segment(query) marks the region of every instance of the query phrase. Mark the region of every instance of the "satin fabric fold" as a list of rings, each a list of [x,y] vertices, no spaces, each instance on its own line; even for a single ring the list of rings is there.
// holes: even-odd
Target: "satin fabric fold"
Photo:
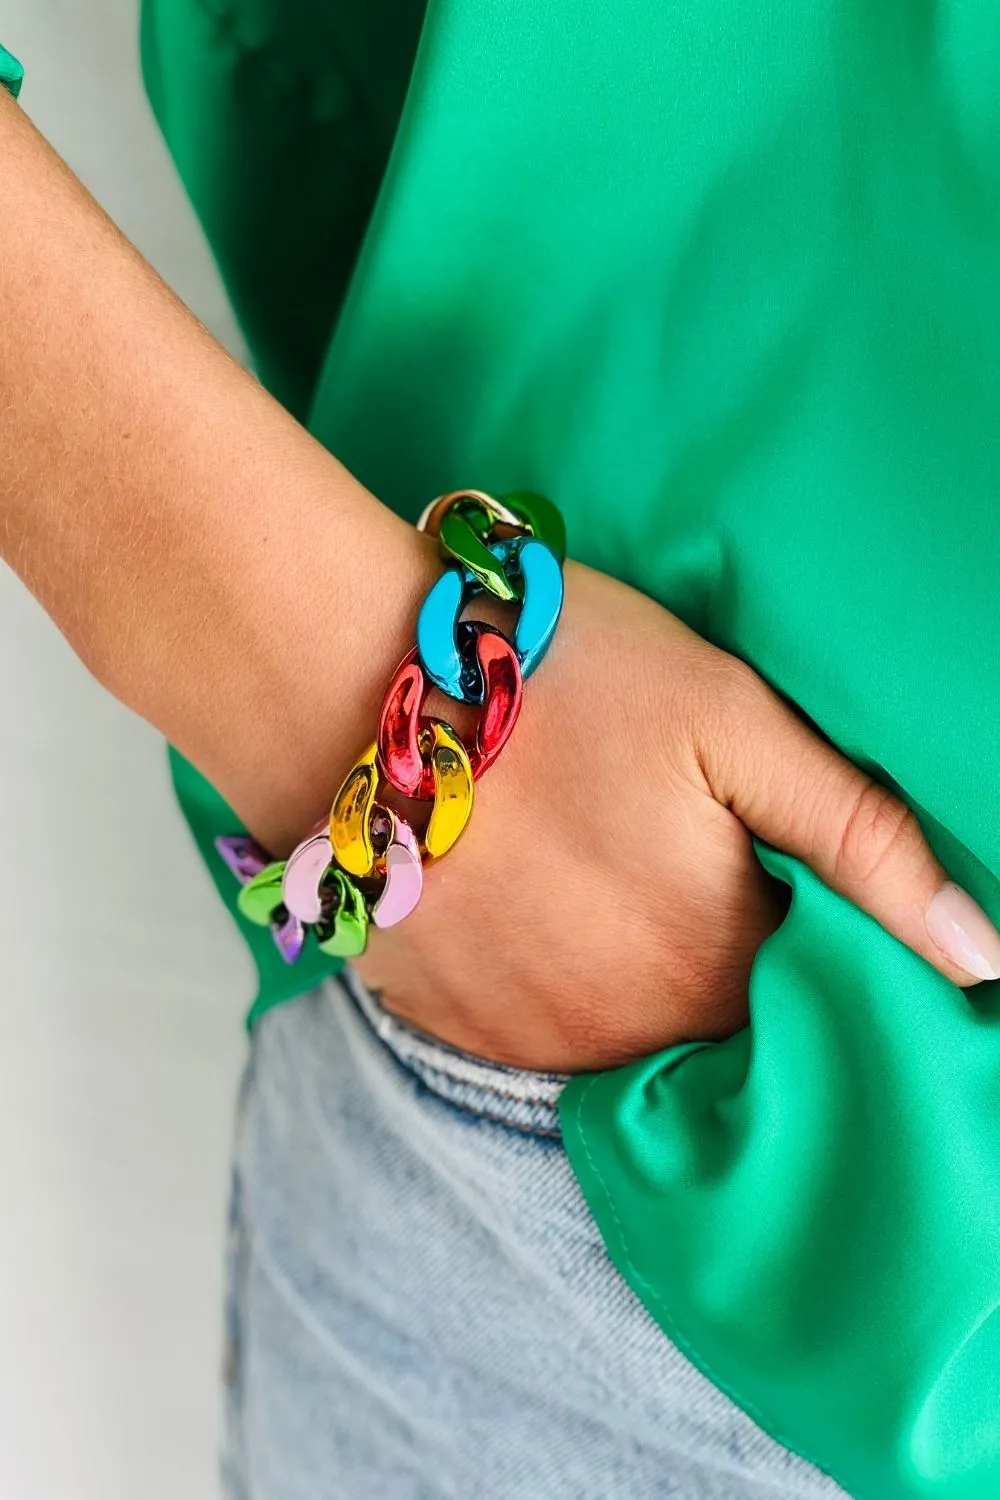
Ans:
[[[4,87],[16,99],[19,94],[23,81],[24,73],[23,64],[0,44],[0,87]]]
[[[916,1495],[978,1500],[1000,1493],[1000,1268],[995,1251],[1000,1235],[999,1037],[994,996],[970,1000],[794,860],[762,849],[765,868],[791,885],[793,900],[786,922],[760,953],[751,979],[752,1026],[725,1044],[679,1048],[618,1073],[576,1081],[562,1098],[561,1114],[574,1165],[616,1264],[677,1345],[764,1427],[865,1500],[912,1500]]]

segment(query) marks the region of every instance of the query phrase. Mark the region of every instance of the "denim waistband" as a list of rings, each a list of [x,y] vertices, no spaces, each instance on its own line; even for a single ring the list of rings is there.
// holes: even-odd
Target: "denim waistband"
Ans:
[[[428,1090],[469,1113],[521,1131],[559,1138],[560,1132],[557,1104],[569,1075],[515,1068],[474,1056],[422,1032],[386,1009],[377,994],[367,988],[348,965],[331,984],[347,994],[383,1045],[392,1053],[400,1065],[421,1081]]]

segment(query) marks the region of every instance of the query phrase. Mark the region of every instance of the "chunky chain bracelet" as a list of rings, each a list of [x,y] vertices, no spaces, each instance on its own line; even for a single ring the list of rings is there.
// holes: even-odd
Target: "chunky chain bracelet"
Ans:
[[[475,783],[494,762],[510,736],[521,708],[523,680],[538,666],[551,640],[562,608],[565,529],[559,510],[541,495],[521,491],[498,499],[479,491],[462,490],[441,497],[427,508],[416,525],[436,537],[448,566],[429,592],[418,615],[415,644],[394,673],[383,701],[375,741],[366,747],[342,782],[328,816],[297,847],[286,861],[276,861],[248,835],[226,836],[215,841],[220,856],[241,884],[238,907],[247,920],[269,927],[285,962],[295,963],[311,930],[324,953],[348,959],[364,952],[371,926],[390,927],[411,914],[422,894],[424,866],[449,852],[471,817]],[[432,688],[479,710],[475,732],[468,743],[445,721],[424,712],[425,701]],[[519,607],[512,641],[492,624],[461,618],[471,599],[485,592]],[[394,805],[400,798],[429,805],[429,816],[406,816]]]

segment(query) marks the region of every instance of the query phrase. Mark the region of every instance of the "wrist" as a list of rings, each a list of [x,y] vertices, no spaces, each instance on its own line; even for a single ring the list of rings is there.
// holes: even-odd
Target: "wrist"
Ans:
[[[247,641],[239,671],[239,715],[225,736],[209,728],[205,750],[192,756],[259,840],[276,855],[284,856],[312,825],[328,812],[333,795],[359,750],[374,733],[387,680],[412,641],[419,603],[441,568],[433,540],[421,535],[351,481],[352,493],[338,495],[335,525],[328,496],[317,505],[306,505],[295,544],[280,561],[271,556],[255,587],[240,590],[238,631]],[[345,511],[351,515],[350,545],[344,543]]]

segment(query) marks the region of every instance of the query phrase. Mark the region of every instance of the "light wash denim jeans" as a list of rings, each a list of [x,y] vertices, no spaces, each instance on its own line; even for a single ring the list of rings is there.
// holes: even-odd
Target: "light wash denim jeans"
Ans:
[[[843,1494],[831,1481],[775,1444],[692,1367],[660,1332],[609,1263],[562,1149],[556,1107],[562,1078],[498,1067],[453,1051],[392,1018],[349,974],[265,1015],[255,1029],[240,1107],[230,1235],[225,1486],[229,1500],[716,1500],[829,1500]]]

